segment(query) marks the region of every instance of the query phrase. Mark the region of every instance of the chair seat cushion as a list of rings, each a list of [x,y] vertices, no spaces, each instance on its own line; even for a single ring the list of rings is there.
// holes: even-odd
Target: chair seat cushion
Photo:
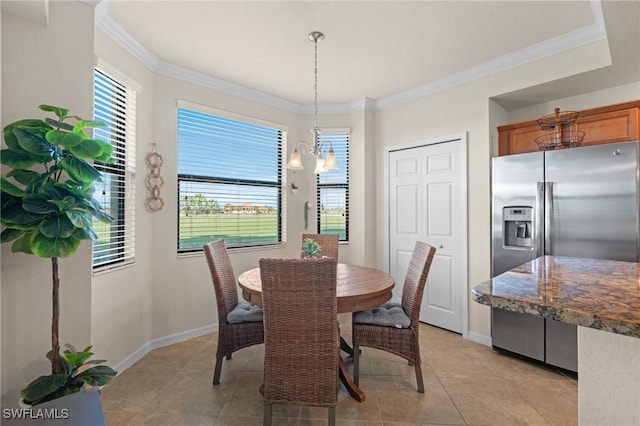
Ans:
[[[233,324],[241,323],[246,322],[258,322],[263,320],[263,312],[262,308],[251,304],[245,301],[241,301],[228,313],[226,318],[228,323]]]
[[[389,302],[380,306],[354,313],[353,316],[353,323],[368,324],[399,328],[409,328],[411,321],[404,311],[400,303]]]

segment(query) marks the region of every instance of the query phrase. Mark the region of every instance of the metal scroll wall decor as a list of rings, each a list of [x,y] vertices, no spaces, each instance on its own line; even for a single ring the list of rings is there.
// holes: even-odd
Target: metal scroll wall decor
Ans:
[[[150,171],[146,179],[146,185],[149,191],[149,195],[146,200],[146,207],[147,211],[152,212],[160,211],[165,204],[160,196],[160,188],[164,183],[160,173],[163,162],[163,158],[156,150],[156,145],[154,142],[152,151],[147,154],[146,161]]]

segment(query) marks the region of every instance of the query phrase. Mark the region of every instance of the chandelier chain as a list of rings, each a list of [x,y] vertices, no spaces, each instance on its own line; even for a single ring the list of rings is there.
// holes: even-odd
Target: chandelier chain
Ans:
[[[317,37],[314,41],[314,95],[315,93],[314,100],[314,129],[317,129],[318,103],[318,57],[317,53],[318,49],[317,47],[318,43]]]
[[[318,42],[324,39],[324,34],[318,31],[314,31],[308,34],[309,40],[314,42],[314,126],[312,130],[313,136],[313,143],[309,144],[304,141],[298,142],[294,148],[287,164],[288,169],[298,170],[304,168],[300,157],[300,153],[311,153],[316,159],[316,167],[314,171],[315,174],[325,173],[330,171],[339,169],[333,145],[330,140],[324,141],[324,143],[320,141],[320,130],[318,127]],[[323,147],[328,149],[325,159],[322,152]]]

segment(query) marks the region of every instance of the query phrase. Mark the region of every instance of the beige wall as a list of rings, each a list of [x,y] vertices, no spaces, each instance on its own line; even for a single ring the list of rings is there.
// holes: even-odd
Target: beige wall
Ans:
[[[386,147],[463,132],[467,133],[468,183],[468,280],[469,332],[470,338],[486,342],[490,334],[490,309],[471,300],[470,290],[476,285],[490,278],[490,164],[497,142],[496,124],[509,116],[506,111],[490,99],[494,96],[586,71],[594,67],[605,66],[609,63],[608,47],[603,42],[597,42],[571,52],[549,58],[473,81],[377,112],[375,116],[376,166],[376,211],[383,212],[384,168],[384,151]],[[386,229],[382,217],[378,214],[376,232],[380,242]],[[385,256],[383,244],[377,243],[377,265],[383,265]]]
[[[94,51],[101,53],[95,55],[94,65],[103,67],[104,71],[125,79],[127,83],[140,87],[140,92],[136,94],[136,118],[135,201],[136,221],[135,225],[136,237],[135,241],[136,255],[135,264],[123,268],[95,274],[92,281],[92,294],[91,341],[94,346],[94,352],[102,359],[106,359],[111,366],[138,350],[142,345],[151,339],[152,318],[153,270],[153,253],[155,245],[155,234],[153,230],[152,214],[145,212],[145,201],[147,194],[145,183],[147,168],[145,157],[155,139],[153,135],[154,121],[152,113],[154,104],[153,85],[154,74],[147,68],[129,55],[123,53],[120,47],[100,31],[96,31]]]
[[[50,104],[67,108],[74,114],[89,119],[93,114],[93,7],[79,2],[49,2],[49,27],[37,21],[24,19],[2,13],[2,126],[23,118],[48,116],[37,108],[39,104]],[[51,366],[44,356],[51,347],[51,261],[20,253],[12,254],[10,243],[0,246],[1,253],[2,331],[1,342],[2,396],[15,406],[19,391],[40,374],[48,374]],[[60,343],[69,342],[77,346],[89,345],[91,338],[91,246],[85,242],[73,257],[60,259]]]
[[[145,353],[154,341],[216,324],[217,316],[211,282],[203,255],[177,256],[176,251],[176,106],[179,99],[287,126],[289,147],[299,140],[308,140],[313,118],[279,109],[152,72],[99,31],[95,34],[94,47],[93,8],[82,3],[50,2],[50,26],[45,27],[2,15],[2,124],[34,114],[39,103],[58,103],[85,117],[91,116],[93,54],[142,86],[137,108],[136,203],[136,262],[133,266],[92,276],[89,246],[85,244],[75,257],[63,261],[62,339],[79,345],[93,343],[96,353],[113,365]],[[511,113],[490,100],[498,95],[606,65],[609,61],[607,43],[600,41],[558,57],[552,57],[381,110],[321,115],[320,127],[351,128],[351,221],[349,245],[341,246],[340,261],[384,268],[384,147],[466,131],[468,137],[469,289],[489,277],[490,192],[490,160],[496,144],[495,126],[520,115],[537,116],[548,113],[549,105]],[[10,253],[8,244],[2,248],[2,393],[11,399],[34,375],[46,373],[47,364],[43,357],[49,346],[49,265],[47,261]],[[257,265],[259,257],[299,256],[299,235],[304,231],[303,208],[305,200],[315,204],[315,181],[309,156],[304,171],[287,172],[287,183],[295,180],[301,191],[295,196],[286,190],[286,246],[267,250],[240,250],[230,253],[236,274]],[[146,166],[144,158],[154,142],[165,161],[161,172],[165,183],[160,192],[166,206],[160,212],[150,213],[144,210]],[[612,103],[628,95],[631,99],[640,97],[630,89],[615,89],[551,103],[566,109]],[[469,301],[469,331],[477,336],[489,336],[489,309]],[[309,219],[311,229],[315,218],[315,210]]]

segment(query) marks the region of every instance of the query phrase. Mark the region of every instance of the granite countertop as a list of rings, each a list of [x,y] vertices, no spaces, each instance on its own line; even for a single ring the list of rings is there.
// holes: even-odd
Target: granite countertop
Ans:
[[[508,271],[473,288],[473,298],[476,302],[500,309],[554,319],[558,321],[640,338],[640,263],[555,256],[543,256]]]

